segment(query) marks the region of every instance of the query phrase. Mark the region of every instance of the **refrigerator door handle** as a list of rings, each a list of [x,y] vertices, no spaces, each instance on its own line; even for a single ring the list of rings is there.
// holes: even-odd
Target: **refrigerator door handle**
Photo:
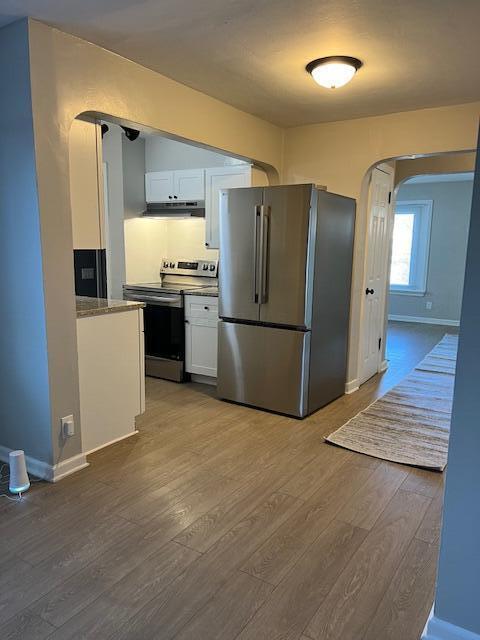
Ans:
[[[270,218],[269,220],[270,207],[266,207],[266,212],[264,207],[262,207],[262,214],[261,253],[261,289],[260,302],[265,304],[268,300],[268,273],[269,251],[269,228]]]
[[[255,218],[254,223],[254,257],[253,280],[253,301],[258,304],[259,300],[259,285],[258,287],[259,276],[261,272],[261,267],[259,257],[259,246],[261,243],[261,238],[259,238],[259,227],[261,226],[262,212],[262,205],[255,205],[254,210],[254,214]]]

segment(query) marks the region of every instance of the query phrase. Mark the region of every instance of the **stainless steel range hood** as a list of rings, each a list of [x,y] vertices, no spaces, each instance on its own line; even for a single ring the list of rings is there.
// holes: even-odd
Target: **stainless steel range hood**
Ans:
[[[194,200],[190,201],[173,201],[153,203],[147,203],[146,209],[143,213],[144,216],[151,217],[162,217],[166,218],[183,217],[205,217],[205,202],[202,200]]]

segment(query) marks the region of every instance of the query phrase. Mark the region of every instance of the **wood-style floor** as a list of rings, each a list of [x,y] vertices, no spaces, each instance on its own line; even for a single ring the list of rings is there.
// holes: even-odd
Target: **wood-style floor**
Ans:
[[[147,379],[147,411],[138,421],[139,435],[91,456],[90,467],[54,485],[34,484],[22,503],[0,502],[0,635],[3,640],[81,639],[190,640],[418,640],[432,604],[442,502],[442,475],[387,463],[327,445],[322,439],[401,379],[442,337],[445,328],[397,323],[391,327],[388,346],[391,366],[385,374],[366,383],[358,392],[341,398],[303,422],[218,401],[212,387]]]

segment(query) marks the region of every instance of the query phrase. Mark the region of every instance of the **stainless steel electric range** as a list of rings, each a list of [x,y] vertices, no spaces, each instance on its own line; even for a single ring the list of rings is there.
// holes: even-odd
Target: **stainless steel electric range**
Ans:
[[[145,359],[146,375],[181,382],[185,380],[185,370],[184,366],[185,354],[184,293],[194,293],[196,289],[213,286],[218,274],[218,264],[216,260],[172,260],[165,258],[161,262],[160,281],[151,283],[127,284],[123,286],[124,299],[144,302]]]

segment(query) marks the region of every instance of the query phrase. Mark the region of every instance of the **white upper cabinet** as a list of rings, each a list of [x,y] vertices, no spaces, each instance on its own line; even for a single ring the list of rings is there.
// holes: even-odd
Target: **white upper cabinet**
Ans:
[[[194,169],[192,170],[184,170],[174,171],[174,198],[181,200],[205,200],[205,169]]]
[[[146,202],[161,202],[172,199],[174,191],[174,173],[171,171],[163,171],[161,172],[153,172],[147,173],[145,177],[146,183],[145,185],[146,189]]]
[[[205,197],[205,169],[188,170],[151,172],[145,174],[146,198],[146,202],[162,202],[174,200],[184,201],[185,200],[203,200]]]
[[[210,249],[219,249],[219,206],[220,190],[241,187],[248,187],[252,185],[252,167],[249,165],[235,165],[206,169],[205,174],[206,188],[205,205],[206,227],[206,247]]]

